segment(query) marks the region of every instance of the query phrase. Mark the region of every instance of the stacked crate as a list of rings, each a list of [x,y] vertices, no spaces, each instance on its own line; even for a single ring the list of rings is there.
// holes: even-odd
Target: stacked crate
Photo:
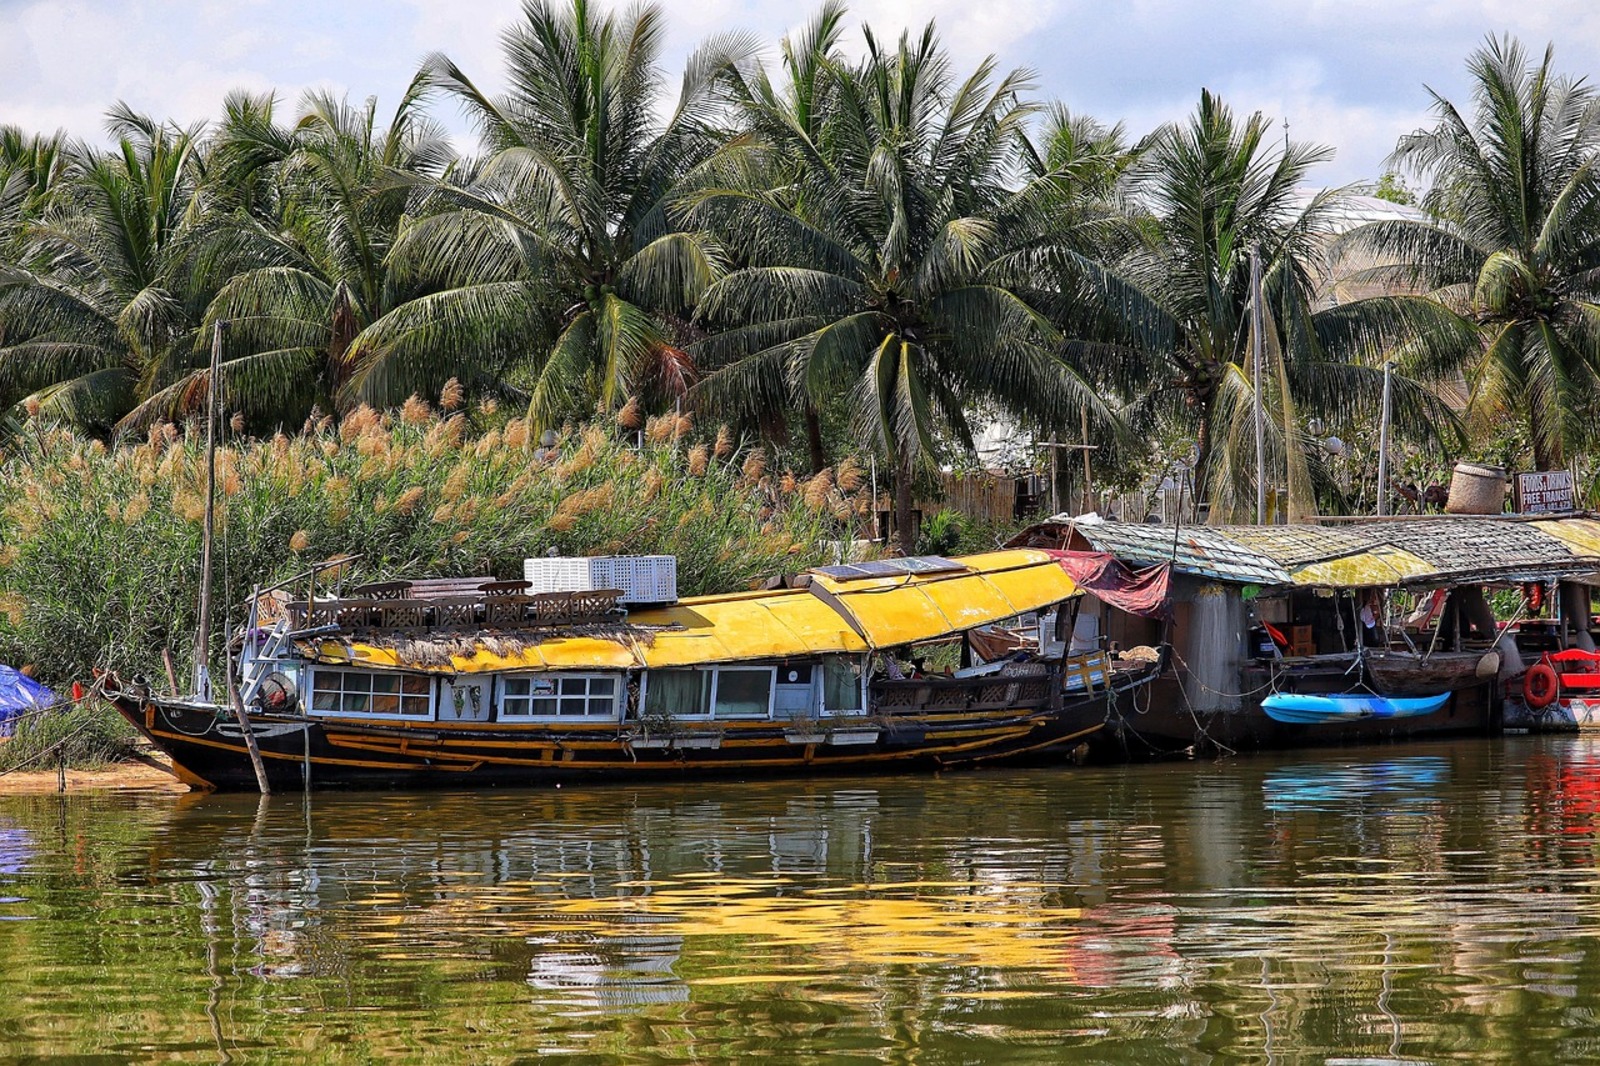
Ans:
[[[600,589],[621,590],[620,602],[632,605],[673,603],[677,600],[675,555],[580,557],[540,557],[525,559],[524,576],[530,584],[529,593],[592,591]]]

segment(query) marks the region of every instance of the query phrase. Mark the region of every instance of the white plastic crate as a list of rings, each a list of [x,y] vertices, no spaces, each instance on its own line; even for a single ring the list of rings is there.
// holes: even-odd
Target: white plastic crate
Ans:
[[[525,559],[524,576],[531,584],[530,593],[585,591],[595,588],[590,573],[590,559],[583,557],[540,557]]]
[[[669,603],[677,600],[676,577],[676,557],[669,555],[598,557],[591,559],[591,576],[597,588],[615,588],[623,591],[622,601],[630,603]]]
[[[531,582],[530,592],[582,591],[609,588],[622,590],[622,603],[671,603],[677,600],[675,555],[646,556],[529,558],[525,560],[524,577]]]

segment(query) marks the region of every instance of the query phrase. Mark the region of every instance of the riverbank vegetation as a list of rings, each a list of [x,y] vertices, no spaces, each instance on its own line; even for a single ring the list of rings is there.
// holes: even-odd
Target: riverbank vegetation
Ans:
[[[217,452],[217,596],[236,609],[216,622],[218,638],[255,586],[271,585],[332,557],[360,556],[339,575],[348,583],[396,575],[521,577],[523,559],[546,554],[670,554],[677,557],[680,593],[688,595],[745,588],[771,575],[836,561],[837,544],[864,529],[870,504],[863,467],[850,456],[810,477],[775,468],[759,446],[742,445],[727,427],[696,431],[686,414],[637,419],[633,406],[606,421],[551,433],[530,452],[527,419],[500,420],[492,402],[461,410],[460,389],[451,383],[439,408],[415,398],[391,414],[361,406],[337,422],[326,416],[291,436],[229,439]],[[142,442],[115,448],[57,427],[20,440],[0,472],[0,661],[39,664],[51,680],[87,677],[95,666],[163,678],[162,649],[171,649],[181,676],[188,676],[196,617],[206,471],[204,441],[169,424],[153,427]]]
[[[686,591],[733,587],[825,558],[829,541],[861,532],[865,498],[882,493],[903,530],[932,470],[971,462],[985,423],[1002,421],[1033,441],[1092,440],[1100,480],[1140,486],[1177,470],[1218,519],[1250,512],[1255,493],[1250,304],[1252,258],[1262,275],[1267,470],[1295,514],[1353,506],[1389,361],[1404,471],[1439,478],[1456,456],[1592,469],[1600,416],[1600,306],[1591,270],[1600,236],[1600,96],[1511,41],[1489,41],[1469,59],[1475,94],[1462,108],[1437,98],[1434,127],[1405,138],[1373,187],[1315,191],[1329,148],[1276,139],[1270,117],[1240,114],[1206,91],[1189,118],[1140,135],[1039,98],[1030,75],[992,60],[957,70],[933,26],[899,35],[846,31],[845,8],[829,0],[767,60],[763,42],[732,32],[707,41],[675,72],[662,64],[663,11],[531,0],[503,43],[505,91],[492,95],[449,56],[430,56],[397,103],[231,93],[212,122],[185,128],[117,103],[108,114],[109,146],[0,128],[0,660],[41,661],[60,677],[100,664],[156,672],[155,648],[187,646],[198,564],[200,436],[213,344],[219,349],[226,441],[221,460],[227,597],[341,552],[362,552],[359,574],[509,572],[530,553],[633,550],[678,553]],[[461,152],[432,115],[465,107],[478,142]],[[1054,464],[1043,450],[1018,462],[1056,471],[1058,500],[1076,499],[1077,463]],[[1360,194],[1372,192],[1411,204],[1373,222]],[[958,545],[962,523],[945,518],[930,533]]]

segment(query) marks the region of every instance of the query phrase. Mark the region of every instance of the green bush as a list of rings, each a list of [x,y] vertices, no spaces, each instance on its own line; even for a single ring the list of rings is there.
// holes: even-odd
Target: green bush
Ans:
[[[51,770],[61,761],[75,768],[90,768],[125,759],[133,753],[137,732],[111,705],[95,700],[86,700],[80,703],[68,704],[22,717],[16,724],[14,735],[0,745],[0,771],[19,770]]]

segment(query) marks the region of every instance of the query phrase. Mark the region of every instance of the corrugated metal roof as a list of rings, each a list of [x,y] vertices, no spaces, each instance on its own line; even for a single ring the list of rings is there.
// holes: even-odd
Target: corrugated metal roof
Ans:
[[[1220,527],[1198,526],[1178,527],[1104,521],[1093,523],[1063,519],[1097,551],[1103,551],[1136,566],[1172,563],[1177,572],[1232,582],[1271,585],[1289,584],[1292,579],[1288,571],[1268,555],[1228,537]]]
[[[1537,519],[1513,515],[1484,517],[1440,516],[1435,518],[1379,519],[1334,525],[1166,527],[1057,516],[1049,525],[1070,528],[1091,547],[1140,564],[1172,562],[1178,572],[1238,583],[1332,587],[1442,584],[1457,581],[1525,581],[1584,576],[1600,572],[1600,521],[1587,515]]]

